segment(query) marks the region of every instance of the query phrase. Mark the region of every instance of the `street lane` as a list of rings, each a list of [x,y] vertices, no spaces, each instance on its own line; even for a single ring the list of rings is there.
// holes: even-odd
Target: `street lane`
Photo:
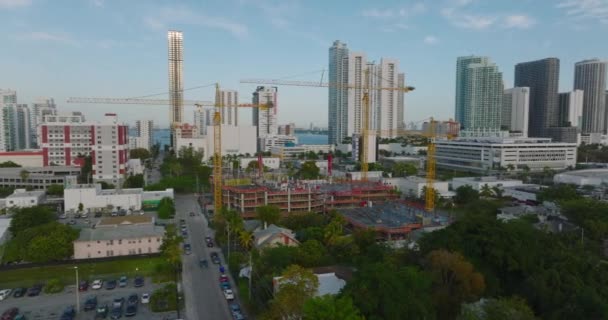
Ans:
[[[219,248],[207,248],[204,240],[207,235],[213,237],[212,230],[207,228],[207,222],[204,216],[200,214],[201,210],[196,201],[194,195],[176,195],[175,199],[176,209],[176,223],[179,229],[179,219],[185,219],[188,227],[188,236],[185,241],[192,245],[192,254],[183,256],[182,288],[185,295],[185,319],[191,319],[230,320],[231,316],[228,310],[228,304],[219,286],[219,268],[212,263],[209,255],[211,251],[218,252],[224,264],[225,260]],[[198,259],[207,259],[209,263],[209,268],[200,268]],[[195,212],[194,218],[189,216],[189,212]]]

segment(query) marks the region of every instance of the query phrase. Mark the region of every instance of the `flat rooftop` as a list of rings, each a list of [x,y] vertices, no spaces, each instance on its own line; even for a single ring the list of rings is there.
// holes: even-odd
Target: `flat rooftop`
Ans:
[[[454,181],[475,182],[507,182],[505,181],[514,182],[522,182],[521,180],[511,179],[498,179],[497,177],[493,176],[486,176],[484,177],[459,177],[451,179]]]
[[[9,199],[11,198],[30,197],[37,197],[41,196],[45,194],[45,191],[39,190],[40,191],[35,190],[31,191],[20,191],[20,189],[17,189],[10,195],[5,198]]]
[[[78,241],[89,241],[108,240],[129,239],[147,237],[157,237],[162,238],[164,235],[164,227],[153,225],[123,225],[112,228],[85,228],[81,230]]]
[[[102,227],[120,225],[125,225],[148,224],[153,224],[154,222],[153,217],[146,215],[131,215],[127,216],[121,216],[104,218],[100,220],[97,224],[97,226]]]
[[[567,175],[580,177],[589,178],[608,178],[608,168],[602,169],[604,168],[600,168],[596,169],[590,169],[582,170],[570,171],[562,173],[559,174],[563,175]]]
[[[394,156],[390,157],[385,157],[381,158],[381,160],[396,161],[396,162],[401,161],[420,161],[421,159],[421,157],[417,157],[399,156]]]
[[[360,225],[364,225],[373,228],[400,228],[412,224],[421,224],[422,222],[420,216],[426,214],[423,210],[398,202],[386,202],[388,203],[375,204],[370,207],[362,207],[350,209],[339,209],[338,212],[350,221]]]

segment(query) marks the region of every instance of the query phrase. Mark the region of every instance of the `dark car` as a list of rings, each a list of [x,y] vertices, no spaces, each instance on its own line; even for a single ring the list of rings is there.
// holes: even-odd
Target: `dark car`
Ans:
[[[41,293],[43,286],[42,284],[37,284],[28,289],[27,294],[27,295],[31,297],[36,296],[37,296]]]
[[[222,291],[227,289],[231,289],[231,286],[229,282],[220,282],[220,287]]]
[[[122,316],[122,307],[116,307],[111,309],[113,310],[110,313],[110,318],[113,319],[120,319]]]
[[[137,305],[139,301],[139,298],[137,294],[135,293],[134,293],[130,295],[129,296],[127,300],[127,305]]]
[[[206,259],[200,259],[199,261],[199,265],[201,268],[205,267],[203,268],[208,268],[208,263]]]
[[[190,214],[189,214],[192,218],[193,216],[194,218],[195,214],[194,212],[190,212]]]
[[[187,237],[188,235],[187,231],[186,230],[182,230],[181,234],[183,237]]]
[[[78,290],[82,292],[83,291],[87,291],[88,289],[88,285],[89,287],[88,281],[84,280],[83,280],[81,281],[80,281]]]
[[[129,317],[134,316],[137,314],[137,305],[128,305],[125,312],[125,316]]]
[[[186,244],[183,245],[185,254],[190,255],[192,253],[191,249],[191,245],[186,243]]]
[[[143,287],[145,282],[143,277],[141,276],[136,276],[134,280],[134,287]]]
[[[112,303],[112,308],[122,308],[123,305],[125,301],[125,298],[123,297],[119,297],[121,298],[115,298]]]
[[[241,312],[239,310],[238,312],[234,312],[232,313],[234,320],[245,320],[245,318]]]
[[[115,289],[117,285],[117,281],[115,280],[110,280],[106,281],[106,282],[105,286],[107,290],[111,290]]]
[[[107,317],[109,310],[107,304],[102,306],[97,307],[95,319],[104,319]]]
[[[99,212],[95,212],[94,217],[97,218],[101,217],[102,216],[102,212],[98,211]]]
[[[19,312],[19,309],[15,307],[14,307],[5,311],[2,315],[0,319],[3,320],[12,320],[16,317]]]
[[[68,306],[63,312],[61,316],[60,320],[72,320],[75,318],[76,312],[73,306]]]
[[[207,247],[212,247],[214,246],[213,241],[211,237],[207,236],[205,239]]]
[[[213,252],[210,254],[212,262],[215,264],[219,264],[221,263],[218,253],[214,252]]]
[[[13,293],[13,297],[17,298],[22,297],[26,294],[27,290],[26,288],[16,288]]]
[[[229,307],[230,307],[231,313],[238,312],[242,311],[241,310],[240,305],[237,303],[231,303]]]
[[[95,296],[91,296],[87,298],[84,305],[84,310],[87,311],[93,310],[96,309],[97,305],[97,297]]]

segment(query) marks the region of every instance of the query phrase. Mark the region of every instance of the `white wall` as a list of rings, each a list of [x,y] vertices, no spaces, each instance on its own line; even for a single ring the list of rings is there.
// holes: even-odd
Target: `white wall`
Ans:
[[[467,185],[471,186],[475,190],[480,191],[484,185],[488,185],[491,188],[495,186],[500,187],[510,187],[519,186],[524,183],[520,180],[485,180],[482,178],[481,180],[477,180],[474,178],[470,178],[453,178],[451,182],[452,187],[453,191],[462,186],[467,186]]]
[[[233,154],[256,154],[257,148],[256,127],[247,125],[232,126],[228,125],[222,125],[221,139],[222,141],[222,155]],[[206,159],[211,159],[213,155],[214,145],[214,126],[209,126],[207,131],[205,152],[204,157]]]
[[[106,208],[110,203],[115,208],[141,210],[143,189],[123,189],[117,195],[116,190],[101,190],[101,185],[96,185],[96,187],[76,188],[66,188],[64,191],[64,205],[65,211],[73,210],[78,211],[79,204],[82,203],[85,210],[88,209],[101,209]]]
[[[412,176],[413,177],[397,178],[383,178],[381,182],[394,186],[406,196],[412,195],[416,197],[421,197],[423,189],[426,185],[426,180],[423,178]],[[448,182],[434,181],[434,189],[442,196],[447,196],[449,193],[449,186]]]
[[[280,166],[280,158],[276,157],[264,157],[262,160],[264,166],[265,166],[271,169],[278,169]],[[242,168],[246,168],[251,161],[256,161],[257,163],[258,158],[249,157],[251,158],[240,158],[240,167]]]

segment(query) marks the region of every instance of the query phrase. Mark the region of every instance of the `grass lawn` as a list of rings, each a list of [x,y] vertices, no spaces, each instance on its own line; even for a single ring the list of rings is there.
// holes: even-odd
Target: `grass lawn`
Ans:
[[[137,274],[145,276],[158,276],[156,270],[156,266],[162,262],[162,257],[140,257],[131,259],[124,259],[113,261],[94,262],[78,264],[79,278],[91,281],[97,278],[117,278],[122,275],[127,275],[131,280],[136,274],[136,269],[138,269]],[[75,275],[74,266],[77,264],[66,264],[62,265],[56,265],[23,269],[8,270],[0,272],[0,289],[9,288],[13,288],[22,286],[27,287],[40,282],[44,283],[49,280],[55,278],[59,279],[65,284],[75,283]]]

